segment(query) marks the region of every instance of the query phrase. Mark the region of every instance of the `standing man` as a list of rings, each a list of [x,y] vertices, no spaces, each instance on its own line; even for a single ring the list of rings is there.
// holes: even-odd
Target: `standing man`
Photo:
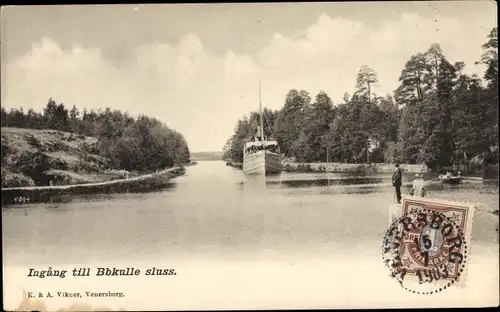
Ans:
[[[401,201],[401,193],[402,177],[402,173],[398,163],[395,164],[396,169],[392,177],[392,183],[395,188],[397,198],[397,202],[400,203]]]

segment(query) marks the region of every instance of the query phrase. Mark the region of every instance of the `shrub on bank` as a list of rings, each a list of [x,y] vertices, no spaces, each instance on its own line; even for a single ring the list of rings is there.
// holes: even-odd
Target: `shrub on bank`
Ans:
[[[36,148],[38,148],[42,147],[42,145],[39,139],[38,139],[33,135],[28,134],[27,136],[26,134],[26,140],[28,144]]]
[[[12,173],[7,172],[3,170],[2,169],[1,183],[1,187],[3,188],[16,187],[28,187],[35,186],[35,182],[30,178],[22,174]]]

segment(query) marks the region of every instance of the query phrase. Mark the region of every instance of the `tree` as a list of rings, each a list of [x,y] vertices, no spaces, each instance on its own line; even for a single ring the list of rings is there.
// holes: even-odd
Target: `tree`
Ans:
[[[435,168],[450,165],[453,160],[454,148],[452,128],[451,105],[452,107],[452,92],[454,85],[454,80],[456,77],[456,69],[441,55],[439,55],[439,65],[436,71],[438,75],[436,79],[436,87],[435,96],[428,98],[422,105],[421,117],[422,119],[423,132],[426,138],[422,146],[422,151],[419,156],[418,160],[425,163],[431,168]]]
[[[189,149],[183,136],[176,131],[171,129],[157,119],[141,115],[136,121],[127,125],[122,133],[116,136],[106,137],[109,147],[104,150],[115,166],[131,170],[150,171],[188,162],[190,161]],[[115,111],[115,116],[124,116],[121,112]],[[125,115],[124,120],[125,125],[127,118]],[[111,114],[108,109],[107,114]]]
[[[308,110],[311,100],[309,95],[305,90],[298,91],[294,89],[289,91],[286,97],[284,106],[279,112],[276,127],[276,138],[285,155],[290,156],[292,155],[293,146],[298,139],[306,123],[306,111]]]
[[[384,136],[387,141],[396,142],[398,137],[399,123],[401,116],[401,112],[398,107],[391,95],[387,94],[384,98],[380,98],[377,103],[380,109],[382,114],[382,118],[384,122],[383,125],[384,131],[385,129]]]
[[[40,113],[35,112],[33,109],[29,109],[26,118],[27,125],[26,126],[27,128],[42,129],[43,117]]]
[[[249,128],[250,125],[248,117],[244,116],[242,119],[238,120],[233,136],[231,137],[229,141],[231,145],[229,149],[228,156],[231,159],[235,162],[242,163],[243,161],[243,150],[245,141],[249,138],[250,134]]]
[[[424,76],[425,86],[425,91],[431,91],[436,89],[438,81],[438,77],[440,76],[440,66],[441,62],[444,57],[443,52],[439,44],[435,43],[434,42],[424,54],[427,66],[427,70]]]
[[[371,96],[372,92],[371,87],[374,83],[375,85],[378,81],[377,74],[370,68],[366,65],[363,65],[360,69],[357,74],[356,83],[356,94],[360,96],[367,96],[369,101],[371,101]]]
[[[458,77],[462,77],[463,73],[464,72],[462,72],[466,65],[465,64],[463,61],[458,61],[460,62],[455,62],[454,67],[456,69]]]
[[[61,102],[58,106],[52,98],[49,98],[46,108],[44,109],[44,113],[43,117],[45,126],[49,129],[64,131],[68,130],[69,120],[68,111]]]
[[[373,92],[372,87],[377,80],[375,73],[365,65],[358,71],[356,85],[357,90],[352,97],[345,92],[343,103],[333,106],[326,93],[320,91],[312,105],[306,91],[289,90],[284,105],[277,115],[276,136],[282,149],[288,157],[294,157],[299,161],[309,161],[374,162],[391,162],[424,163],[434,169],[451,165],[467,163],[471,158],[481,158],[497,162],[498,121],[497,56],[496,27],[488,36],[488,41],[483,46],[482,62],[488,66],[484,76],[488,83],[487,89],[482,87],[480,79],[474,76],[468,76],[464,73],[465,63],[460,61],[451,64],[446,58],[439,44],[434,43],[425,52],[412,55],[403,68],[399,77],[399,85],[392,96],[379,97]],[[226,144],[236,144],[234,134]],[[249,128],[254,128],[252,116]]]
[[[97,126],[98,116],[96,112],[92,109],[87,113],[85,109],[84,112],[82,119],[82,123],[83,133],[88,136],[94,136],[97,134],[96,130]]]
[[[485,126],[489,118],[488,113],[488,104],[485,98],[485,94],[481,87],[481,80],[474,76],[470,77],[466,75],[461,75],[457,82],[455,89],[453,91],[453,105],[452,124],[455,147],[455,157],[458,163],[466,163],[475,156],[488,151],[491,143],[488,137],[488,131],[485,131]]]
[[[300,132],[299,136],[292,144],[291,148],[291,152],[295,157],[297,162],[305,163],[307,162],[311,162],[313,155],[311,155],[312,151],[309,146],[311,145],[310,136],[310,134],[306,134],[303,130],[302,132]]]
[[[429,76],[430,68],[426,62],[425,55],[421,53],[417,53],[411,57],[409,61],[405,63],[405,67],[401,72],[399,78],[400,86],[393,92],[396,98],[396,102],[400,105],[413,105],[423,100],[424,98],[425,78]]]
[[[46,128],[63,131],[71,130],[85,135],[97,137],[97,149],[93,152],[109,159],[109,164],[112,168],[119,169],[145,171],[160,169],[174,165],[190,162],[190,152],[185,138],[178,132],[170,128],[157,119],[144,116],[140,116],[135,120],[126,113],[108,108],[96,112],[92,109],[89,114],[85,108],[81,118],[78,110],[74,104],[69,113],[62,103],[58,105],[51,97],[44,110],[43,116],[31,109],[25,115],[22,108],[18,110],[13,108],[9,114],[2,106],[2,126],[37,128]],[[29,176],[33,176],[33,171]]]
[[[263,118],[264,134],[266,138],[275,138],[276,132],[276,124],[279,112],[264,107],[263,112]]]
[[[329,143],[325,136],[329,130],[335,116],[335,110],[331,99],[324,91],[320,91],[317,95],[313,104],[312,104],[307,117],[307,125],[305,128],[305,132],[309,137],[310,142],[308,147],[312,152],[309,156],[316,161],[326,160],[326,156]]]
[[[73,106],[69,113],[70,118],[69,120],[70,124],[70,128],[72,132],[78,133],[80,128],[80,121],[79,116],[80,112],[79,111],[74,104]]]
[[[490,31],[487,37],[488,41],[482,45],[484,51],[481,57],[481,63],[485,64],[487,67],[486,71],[484,75],[484,79],[489,83],[489,88],[496,88],[498,85],[498,37],[497,26]]]
[[[484,51],[481,58],[481,63],[485,64],[487,68],[484,75],[484,79],[488,82],[487,89],[485,93],[485,101],[488,105],[488,114],[489,118],[486,120],[485,129],[490,140],[492,146],[498,146],[498,68],[498,34],[496,26],[490,32],[487,37],[487,42],[482,45],[483,51]]]
[[[346,103],[348,103],[350,102],[350,97],[349,93],[345,92],[343,96],[344,105]]]
[[[71,120],[75,120],[78,119],[79,115],[79,112],[75,105],[73,105],[72,109],[70,111],[70,118]]]
[[[19,110],[17,109],[11,109],[10,113],[7,116],[7,122],[6,122],[10,127],[14,127],[23,128],[27,126],[27,122],[26,117],[24,113],[22,106]]]
[[[5,107],[2,106],[1,109],[1,125],[4,126],[9,126],[8,121],[8,114],[5,108]]]
[[[355,95],[351,101],[338,107],[335,118],[330,127],[330,134],[335,136],[339,139],[336,139],[338,146],[333,152],[333,156],[343,162],[364,162],[366,159],[366,151],[368,139],[368,132],[366,132],[366,125],[363,125],[365,116],[363,116],[366,103],[356,96]]]

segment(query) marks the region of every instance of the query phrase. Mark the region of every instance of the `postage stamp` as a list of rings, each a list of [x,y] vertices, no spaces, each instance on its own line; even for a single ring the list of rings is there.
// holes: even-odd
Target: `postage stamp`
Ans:
[[[384,236],[382,255],[385,264],[390,271],[390,276],[394,278],[408,291],[419,294],[430,294],[437,293],[452,286],[465,287],[468,260],[470,252],[472,226],[475,206],[471,204],[435,199],[409,196],[403,198],[399,213]]]

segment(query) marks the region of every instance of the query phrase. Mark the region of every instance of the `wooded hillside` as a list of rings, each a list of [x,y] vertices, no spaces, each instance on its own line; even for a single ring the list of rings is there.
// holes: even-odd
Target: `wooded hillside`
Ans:
[[[393,163],[425,164],[433,170],[451,165],[476,163],[481,164],[498,163],[498,54],[497,29],[493,28],[487,36],[482,55],[478,55],[479,62],[486,66],[483,80],[474,75],[466,75],[463,70],[466,65],[462,62],[450,63],[437,43],[430,46],[427,51],[418,52],[411,56],[401,71],[397,88],[392,95],[379,96],[372,91],[378,81],[377,74],[366,65],[360,68],[357,75],[356,91],[353,95],[345,94],[343,103],[334,103],[325,92],[320,92],[313,100],[306,90],[291,89],[286,96],[283,107],[278,111],[264,110],[264,131],[266,136],[276,138],[285,156],[298,162]],[[224,148],[224,158],[235,163],[242,163],[244,140],[255,134],[259,125],[259,116],[256,111],[238,121],[234,133],[228,140]]]

